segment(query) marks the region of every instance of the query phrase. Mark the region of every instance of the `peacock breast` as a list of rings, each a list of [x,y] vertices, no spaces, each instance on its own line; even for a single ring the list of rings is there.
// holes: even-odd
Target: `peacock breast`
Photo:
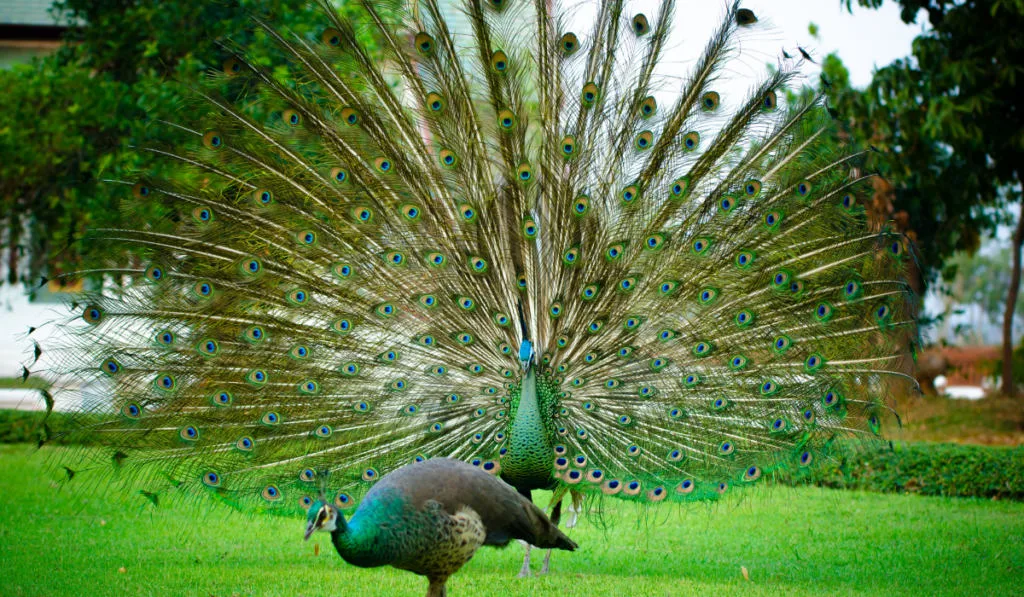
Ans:
[[[508,432],[508,452],[502,460],[502,478],[520,491],[549,488],[553,482],[552,468],[553,458],[554,414],[558,406],[557,384],[546,376],[531,369],[523,377],[519,385],[510,391],[510,420]]]

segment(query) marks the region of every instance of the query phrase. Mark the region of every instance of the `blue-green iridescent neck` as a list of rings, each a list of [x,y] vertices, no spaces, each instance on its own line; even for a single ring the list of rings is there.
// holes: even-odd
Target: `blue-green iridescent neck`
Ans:
[[[335,530],[331,532],[332,543],[341,557],[350,564],[361,567],[375,567],[390,564],[396,555],[388,550],[394,548],[395,544],[386,540],[388,530],[393,526],[387,523],[393,523],[405,513],[404,500],[391,492],[384,492],[374,499],[364,501],[357,514],[347,522],[342,513],[338,512]]]
[[[538,374],[536,367],[530,366],[517,386],[510,391],[510,422],[508,430],[508,452],[502,461],[502,478],[520,490],[548,488],[553,482],[552,471],[554,431],[553,427],[554,413],[557,406],[557,386],[543,374]]]

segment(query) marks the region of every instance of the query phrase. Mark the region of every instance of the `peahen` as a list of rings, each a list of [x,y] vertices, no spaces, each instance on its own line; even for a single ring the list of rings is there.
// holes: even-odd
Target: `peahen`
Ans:
[[[108,447],[118,476],[154,493],[164,484],[206,492],[238,507],[274,511],[308,510],[323,491],[332,509],[379,511],[377,479],[407,464],[441,456],[463,460],[508,482],[527,498],[533,490],[553,489],[556,522],[562,497],[609,496],[646,503],[714,499],[779,472],[798,473],[840,448],[842,438],[879,436],[894,394],[914,385],[906,369],[916,346],[915,301],[904,275],[913,250],[904,236],[883,227],[869,230],[863,213],[871,176],[836,139],[821,97],[782,107],[797,65],[786,59],[738,97],[715,91],[742,35],[761,26],[752,11],[733,4],[684,79],[664,73],[674,2],[667,0],[651,15],[638,14],[619,0],[600,0],[593,23],[573,32],[544,0],[465,0],[453,8],[433,0],[355,2],[344,20],[326,3],[315,38],[277,29],[263,16],[253,16],[254,27],[274,41],[284,65],[246,58],[245,49],[225,42],[223,66],[195,93],[207,108],[202,122],[166,123],[168,142],[142,148],[180,173],[123,180],[125,201],[161,206],[166,213],[133,230],[95,230],[95,242],[131,243],[141,261],[95,272],[120,283],[80,298],[56,347],[57,371],[111,388],[112,402],[84,410],[73,433]]]
[[[436,458],[405,466],[381,478],[366,495],[349,521],[331,504],[317,500],[309,510],[305,539],[317,531],[330,531],[333,545],[346,562],[363,567],[389,565],[427,576],[429,581],[428,597],[445,597],[447,578],[464,565],[481,545],[505,546],[512,538],[543,547],[574,550],[577,546],[561,532],[540,509],[510,486],[479,468],[458,460]]]

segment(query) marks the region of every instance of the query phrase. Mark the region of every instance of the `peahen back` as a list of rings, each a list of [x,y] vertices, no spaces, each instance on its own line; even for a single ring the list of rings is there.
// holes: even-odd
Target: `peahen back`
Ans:
[[[127,283],[80,299],[57,348],[60,371],[111,388],[112,402],[84,412],[76,432],[109,449],[98,457],[150,492],[165,486],[208,491],[236,505],[285,511],[306,508],[322,489],[342,508],[354,505],[380,476],[410,462],[440,455],[466,460],[526,488],[558,486],[646,501],[708,499],[783,470],[799,470],[828,455],[840,438],[878,436],[893,394],[914,385],[906,369],[916,338],[914,301],[903,275],[911,248],[899,233],[868,230],[861,206],[871,189],[857,153],[837,153],[831,121],[819,98],[787,110],[782,104],[795,67],[786,61],[736,98],[715,90],[741,36],[761,26],[752,12],[733,4],[684,79],[662,76],[675,2],[666,0],[655,14],[636,14],[622,1],[600,0],[593,23],[575,32],[547,1],[470,0],[443,7],[435,0],[361,1],[345,21],[325,2],[318,38],[296,35],[256,16],[253,25],[276,42],[284,64],[247,61],[245,50],[226,43],[223,67],[196,94],[208,109],[203,121],[167,124],[169,143],[145,148],[179,169],[177,177],[123,180],[125,200],[167,205],[168,215],[135,230],[97,230],[95,242],[131,242],[143,264],[112,266],[108,273]]]

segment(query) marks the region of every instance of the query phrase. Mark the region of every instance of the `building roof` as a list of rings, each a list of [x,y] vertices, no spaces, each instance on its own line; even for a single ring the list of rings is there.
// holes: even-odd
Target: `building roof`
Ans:
[[[0,25],[41,26],[53,27],[58,26],[56,19],[49,12],[54,0],[0,0]]]

